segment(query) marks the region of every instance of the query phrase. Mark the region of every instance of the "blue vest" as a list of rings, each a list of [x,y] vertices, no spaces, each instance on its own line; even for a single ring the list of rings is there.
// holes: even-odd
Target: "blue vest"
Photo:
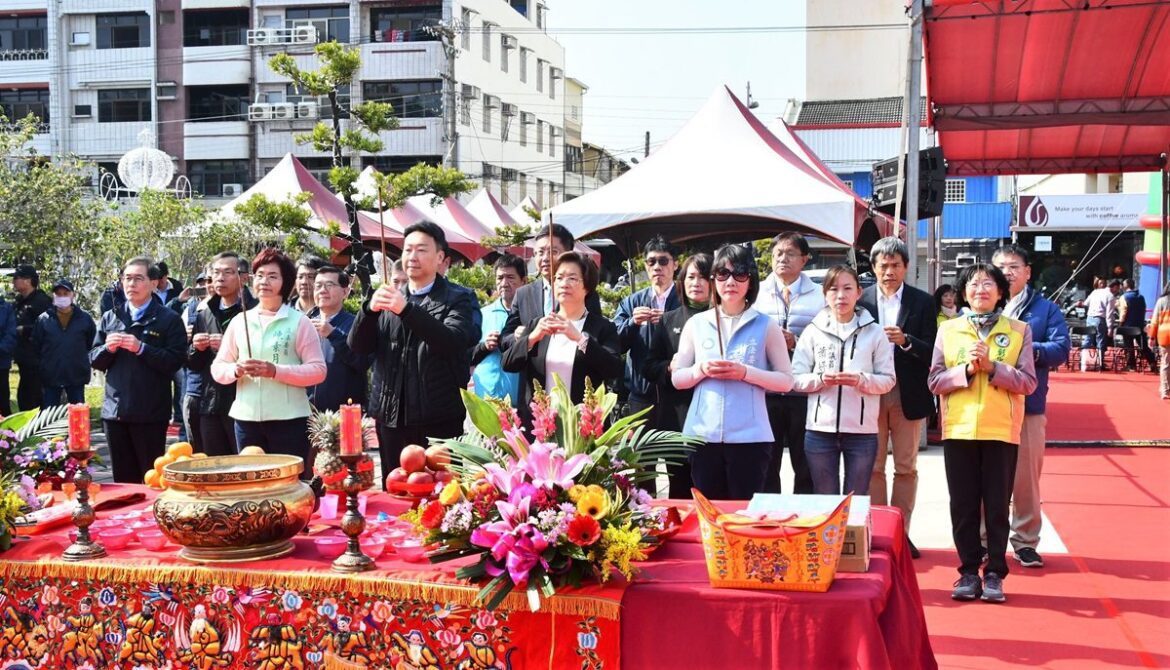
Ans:
[[[700,437],[710,443],[744,443],[773,442],[773,436],[765,403],[765,392],[763,388],[743,381],[721,380],[706,378],[696,386],[683,431],[684,435]],[[744,313],[729,340],[723,359],[762,369],[769,369],[765,347],[766,333],[771,321],[750,307]],[[695,365],[720,358],[719,341],[714,319],[715,310],[709,310],[693,317],[694,327]]]

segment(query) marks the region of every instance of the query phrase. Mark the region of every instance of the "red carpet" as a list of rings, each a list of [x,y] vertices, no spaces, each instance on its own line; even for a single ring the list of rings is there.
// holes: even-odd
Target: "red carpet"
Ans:
[[[957,557],[950,551],[926,551],[916,564],[933,647],[941,668],[999,668],[1032,667],[1080,669],[1091,668],[1170,668],[1170,449],[1106,449],[1050,449],[1046,457],[1043,484],[1046,512],[1071,554],[1046,556],[1044,569],[1021,569],[1008,555],[1012,573],[1005,582],[1007,604],[957,603],[949,598]]]
[[[1158,376],[1146,373],[1071,372],[1063,371],[1051,374],[1047,410],[1049,443],[1086,444],[1100,444],[1112,442],[1137,443],[1153,442],[1162,446],[1170,446],[1170,401],[1160,399],[1158,392]]]

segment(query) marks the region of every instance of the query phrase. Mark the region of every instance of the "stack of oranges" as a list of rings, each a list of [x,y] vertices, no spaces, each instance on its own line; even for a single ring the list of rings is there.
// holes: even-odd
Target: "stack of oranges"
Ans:
[[[166,465],[177,462],[206,458],[206,454],[193,452],[193,446],[188,442],[176,442],[168,447],[167,452],[155,460],[153,469],[146,472],[144,476],[144,484],[152,488],[160,490],[168,487],[165,479],[163,470]]]

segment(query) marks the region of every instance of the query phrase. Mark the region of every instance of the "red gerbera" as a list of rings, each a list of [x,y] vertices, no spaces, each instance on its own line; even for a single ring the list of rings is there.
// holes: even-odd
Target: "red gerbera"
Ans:
[[[585,547],[593,544],[600,538],[601,530],[597,521],[593,518],[587,515],[577,515],[570,523],[567,530],[567,534],[570,541],[579,546]]]
[[[421,525],[430,529],[438,528],[441,524],[445,515],[445,509],[443,505],[437,502],[431,502],[423,508],[420,518]]]

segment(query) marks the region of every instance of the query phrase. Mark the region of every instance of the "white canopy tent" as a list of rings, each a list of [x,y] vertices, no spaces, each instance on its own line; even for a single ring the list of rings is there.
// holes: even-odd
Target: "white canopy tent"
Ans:
[[[868,206],[791,135],[784,141],[771,132],[725,87],[719,87],[682,129],[633,169],[599,189],[546,211],[542,219],[564,225],[579,238],[604,231],[619,242],[643,241],[658,233],[676,244],[710,237],[722,241],[763,238],[790,229],[850,244],[869,215]],[[877,219],[877,226],[885,227],[886,219]]]

